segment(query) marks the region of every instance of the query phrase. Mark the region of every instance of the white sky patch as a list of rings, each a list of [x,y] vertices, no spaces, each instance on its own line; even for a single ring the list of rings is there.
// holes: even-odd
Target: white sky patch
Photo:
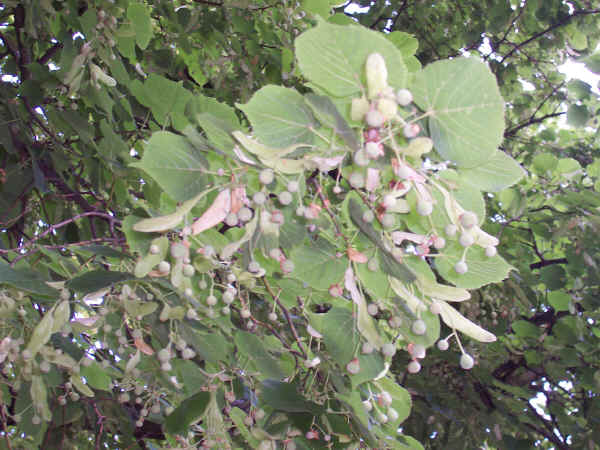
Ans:
[[[567,80],[578,79],[587,83],[591,85],[592,90],[595,94],[600,95],[599,85],[600,79],[600,75],[594,73],[587,69],[583,63],[573,61],[569,60],[564,64],[558,67],[560,72],[566,75]]]
[[[368,6],[362,7],[356,4],[352,3],[351,2],[344,10],[345,12],[350,14],[363,13],[363,14],[368,12],[370,8],[370,6]]]

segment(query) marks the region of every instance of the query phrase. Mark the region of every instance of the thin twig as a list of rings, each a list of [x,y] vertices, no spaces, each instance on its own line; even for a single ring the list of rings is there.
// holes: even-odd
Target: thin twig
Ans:
[[[262,280],[267,290],[277,304],[280,309],[282,310],[287,322],[290,327],[291,331],[300,350],[304,358],[307,358],[307,353],[304,349],[299,336],[290,316],[289,312],[281,303],[278,298],[274,293],[268,282],[264,276]]]

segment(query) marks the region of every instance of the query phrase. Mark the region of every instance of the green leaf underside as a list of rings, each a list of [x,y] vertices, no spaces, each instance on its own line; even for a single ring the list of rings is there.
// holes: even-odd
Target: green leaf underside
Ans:
[[[204,157],[184,137],[168,132],[155,132],[146,146],[142,160],[131,165],[142,169],[150,175],[170,197],[178,201],[190,199],[203,191],[207,183],[207,177],[204,173],[207,167]]]
[[[290,259],[294,262],[295,268],[290,276],[306,283],[313,288],[319,290],[326,290],[333,284],[341,282],[348,263],[347,258],[338,258],[336,255],[336,248],[323,239],[318,239],[316,242],[295,248],[291,253]]]
[[[368,55],[376,51],[382,55],[386,61],[388,72],[388,84],[395,88],[402,88],[406,86],[407,78],[407,71],[400,51],[389,41],[381,35],[366,28],[355,26],[342,26],[324,23],[320,23],[317,27],[306,32],[296,39],[295,44],[297,57],[301,71],[311,81],[326,91],[338,97],[360,96],[362,87],[365,83],[364,66]]]
[[[286,375],[280,367],[276,359],[270,355],[259,338],[251,333],[240,331],[235,336],[235,342],[238,349],[240,351],[246,356],[252,359],[260,373],[266,378],[281,379],[285,377]]]
[[[210,392],[200,392],[184,400],[167,418],[165,422],[165,428],[167,432],[174,435],[186,433],[189,426],[202,417],[210,401]]]
[[[517,183],[525,176],[526,172],[516,161],[501,150],[497,150],[489,160],[482,165],[469,169],[459,169],[458,172],[460,178],[467,184],[481,191],[488,192],[498,192]]]
[[[502,141],[504,128],[504,102],[500,94],[494,76],[486,65],[475,58],[459,58],[452,60],[436,61],[417,74],[412,88],[415,103],[429,115],[429,129],[437,152],[445,159],[451,160],[461,167],[471,168],[482,164],[492,157]]]
[[[252,125],[254,135],[258,138],[261,143],[268,146],[279,148],[287,147],[296,144],[311,144],[315,138],[309,128],[315,125],[309,109],[305,104],[302,96],[294,89],[272,85],[268,85],[256,92],[248,103],[238,106],[246,115]]]
[[[345,366],[353,357],[357,346],[359,342],[359,334],[355,324],[355,320],[351,310],[338,307],[333,307],[327,313],[310,315],[310,322],[313,328],[323,335],[323,340],[326,346],[327,350],[338,364]]]
[[[299,393],[295,384],[287,383],[269,379],[262,382],[263,392],[263,398],[266,403],[274,409],[287,412],[307,412],[315,414],[321,413],[323,408],[316,404],[308,401]]]

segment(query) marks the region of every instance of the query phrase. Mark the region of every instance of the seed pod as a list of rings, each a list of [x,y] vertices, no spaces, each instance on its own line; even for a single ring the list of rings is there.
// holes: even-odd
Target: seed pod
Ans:
[[[274,173],[272,169],[263,169],[259,174],[259,180],[261,184],[267,185],[273,182],[274,178]]]
[[[251,220],[252,216],[252,210],[246,207],[242,207],[238,213],[238,219],[243,222],[247,222]]]
[[[436,236],[433,241],[433,244],[434,248],[439,250],[440,249],[444,248],[446,244],[446,242],[444,238],[440,236]]]
[[[358,359],[354,358],[346,365],[346,369],[349,373],[354,375],[355,374],[359,373],[360,369],[360,364]]]
[[[422,319],[418,319],[413,322],[411,329],[414,334],[419,335],[424,335],[426,332],[427,328],[425,323]]]
[[[227,225],[231,227],[237,226],[238,222],[238,215],[235,213],[232,212],[228,213],[224,221],[226,225]]]
[[[451,224],[446,225],[445,230],[445,234],[450,237],[451,237],[455,236],[458,230],[458,227],[454,224],[451,223]]]
[[[355,172],[350,175],[349,182],[352,187],[357,188],[363,188],[365,184],[365,179],[364,175],[358,172]]]
[[[287,191],[283,191],[278,195],[278,199],[281,204],[285,206],[289,205],[292,202],[293,198],[291,193]]]
[[[395,217],[391,214],[385,213],[381,218],[381,223],[384,228],[392,228],[395,224]]]
[[[367,123],[369,127],[379,128],[384,125],[386,119],[385,118],[383,114],[378,110],[373,109],[368,111],[365,117]]]
[[[442,351],[446,351],[449,347],[449,344],[447,340],[443,339],[441,340],[439,340],[437,344],[438,349]]]
[[[474,239],[474,238],[470,233],[466,232],[462,233],[459,239],[459,242],[461,246],[465,247],[469,247],[473,245],[475,240]]]
[[[474,359],[469,354],[465,353],[463,353],[460,358],[460,365],[463,369],[467,370],[471,369],[474,365]]]
[[[252,201],[257,205],[261,205],[265,203],[266,201],[266,197],[264,193],[262,192],[256,192],[253,196]]]
[[[405,89],[399,89],[396,93],[396,100],[399,105],[404,106],[408,106],[411,102],[412,104],[413,98],[412,94],[409,90]]]
[[[420,128],[418,124],[414,123],[409,123],[404,126],[403,131],[404,136],[408,139],[411,139],[417,137],[420,131]]]
[[[358,149],[354,154],[353,158],[354,162],[357,166],[364,167],[368,165],[370,161],[364,149]]]
[[[382,144],[374,142],[370,141],[372,142],[367,142],[365,145],[365,151],[368,158],[372,159],[376,159],[384,155],[384,152]]]
[[[421,369],[421,366],[419,362],[413,360],[408,364],[407,369],[409,373],[414,374],[418,373]]]
[[[478,218],[476,214],[472,212],[468,211],[465,211],[460,217],[460,221],[462,226],[468,229],[473,227],[478,224]]]
[[[460,260],[462,261],[459,261],[455,264],[454,269],[458,274],[463,274],[467,272],[468,271],[468,267],[466,263],[467,262]]]
[[[486,256],[491,258],[497,254],[497,250],[495,246],[488,246],[487,248],[486,246],[485,252]]]
[[[385,343],[384,345],[383,343],[381,350],[382,354],[386,357],[393,357],[396,352],[396,348],[394,344],[392,343]]]

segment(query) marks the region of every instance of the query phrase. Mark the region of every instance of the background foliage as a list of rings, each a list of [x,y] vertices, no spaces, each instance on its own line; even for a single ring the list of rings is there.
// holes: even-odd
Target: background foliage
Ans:
[[[296,278],[281,278],[279,286],[259,285],[266,301],[253,300],[254,328],[236,332],[233,340],[224,339],[229,330],[246,327],[235,310],[233,322],[210,318],[204,304],[196,307],[209,323],[190,320],[168,281],[140,282],[167,253],[167,239],[133,229],[142,218],[170,214],[177,225],[188,211],[198,217],[213,202],[216,190],[183,211],[175,202],[191,199],[218,176],[219,159],[206,149],[233,152],[232,132],[247,129],[248,120],[267,147],[287,147],[294,130],[270,134],[282,128],[259,115],[272,95],[289,95],[285,102],[298,105],[304,97],[279,92],[284,86],[305,94],[324,86],[295,57],[294,39],[303,31],[314,28],[320,18],[336,24],[358,23],[386,34],[401,54],[408,73],[434,62],[469,53],[489,63],[506,104],[502,151],[516,159],[527,172],[518,184],[499,192],[491,186],[485,189],[486,231],[500,239],[499,252],[514,269],[505,281],[471,291],[472,299],[459,305],[461,313],[499,336],[495,343],[462,342],[478,364],[468,373],[458,366],[458,352],[429,349],[418,374],[408,374],[409,353],[395,353],[389,376],[399,383],[384,387],[394,394],[394,406],[402,416],[411,396],[412,408],[401,430],[428,448],[597,448],[600,410],[598,227],[600,163],[596,154],[598,89],[579,80],[567,80],[558,68],[569,58],[598,73],[599,3],[592,1],[424,1],[353,2],[366,8],[350,14],[334,2],[214,1],[24,1],[1,2],[0,105],[2,263],[0,273],[3,289],[0,336],[24,339],[15,349],[2,348],[2,446],[9,448],[113,447],[136,448],[184,447],[190,443],[174,438],[202,417],[194,442],[201,442],[204,432],[227,434],[221,413],[237,427],[236,445],[255,447],[277,433],[283,420],[271,411],[286,411],[303,435],[294,441],[307,448],[323,448],[324,442],[305,438],[315,416],[324,415],[318,401],[321,379],[301,381],[314,388],[310,401],[282,384],[262,383],[262,397],[268,399],[266,424],[241,378],[212,377],[211,370],[233,362],[234,349],[249,359],[242,367],[276,380],[288,374],[314,342],[296,342],[296,327],[306,334],[306,322],[293,311],[304,288],[296,279],[319,281],[320,271],[309,273],[313,265],[341,279],[345,268],[329,262],[332,249],[320,240],[321,259],[301,246],[292,251]],[[177,331],[196,354],[190,359],[174,359],[169,376],[156,376],[161,389],[136,391],[140,373],[160,374],[157,357],[148,355],[166,345],[171,331],[160,319],[161,313],[183,324]],[[52,364],[49,372],[25,362],[23,351],[36,352],[35,328],[44,316],[59,323],[48,347],[61,348],[64,356],[44,355]],[[226,243],[243,240],[244,228],[233,228],[207,237],[220,255]],[[174,160],[210,168],[207,174],[182,173],[164,163],[165,148]],[[40,411],[52,411],[51,421],[33,425],[32,396],[50,393]],[[276,295],[285,350],[268,320],[272,293]],[[309,323],[324,335],[325,348],[333,348],[346,337],[319,329],[324,311]],[[328,415],[337,446],[349,425]],[[328,310],[336,327],[351,319],[344,308]],[[137,354],[139,367],[128,364],[114,354]],[[171,374],[182,384],[165,397]],[[194,270],[208,272],[210,261],[199,261]],[[114,387],[111,382],[133,373],[133,379]],[[94,361],[78,364],[85,352],[96,355]],[[143,408],[150,410],[141,426],[136,426]],[[335,43],[317,39],[325,52]],[[297,236],[279,236],[280,242],[293,242]],[[340,405],[352,405],[356,398],[339,400]],[[125,305],[126,322],[115,304]],[[333,354],[334,365],[348,356]],[[304,184],[300,192],[319,193]],[[159,248],[158,256],[149,253],[151,244]],[[218,391],[198,389],[218,384]],[[273,272],[266,257],[260,264]],[[97,338],[107,345],[95,349]],[[166,416],[168,406],[180,407]],[[294,230],[305,233],[304,222]],[[164,313],[163,301],[173,308]]]

